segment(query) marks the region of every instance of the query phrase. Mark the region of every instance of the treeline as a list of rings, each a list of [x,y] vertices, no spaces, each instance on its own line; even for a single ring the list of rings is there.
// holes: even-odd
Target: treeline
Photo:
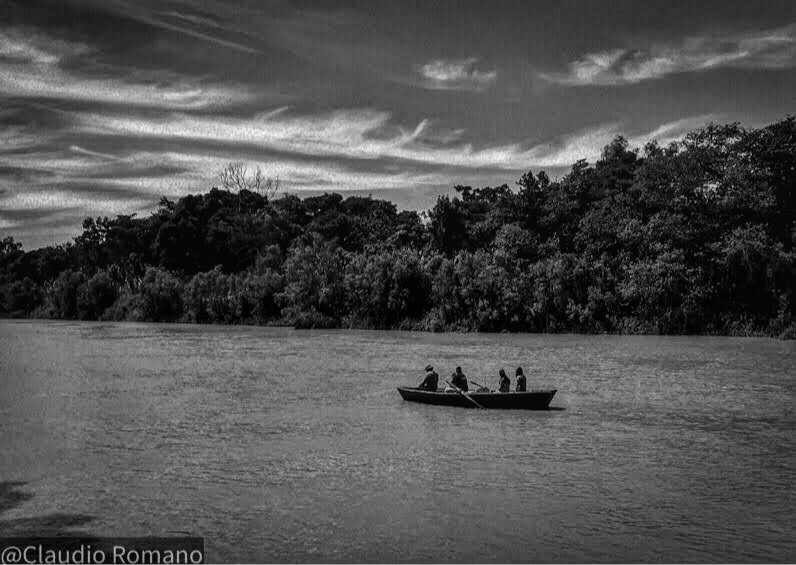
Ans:
[[[301,199],[291,194],[271,199],[257,192],[217,190],[172,201],[164,198],[152,216],[85,219],[82,234],[71,243],[26,251],[9,236],[0,243],[0,315],[18,317],[292,325],[296,327],[344,327],[476,331],[673,333],[795,336],[796,323],[796,121],[791,117],[760,129],[744,129],[736,124],[708,126],[665,148],[652,143],[635,150],[621,136],[605,147],[597,163],[576,162],[566,177],[553,181],[543,172],[524,174],[514,187],[455,187],[455,197],[441,196],[429,212],[398,211],[392,202],[333,194]]]

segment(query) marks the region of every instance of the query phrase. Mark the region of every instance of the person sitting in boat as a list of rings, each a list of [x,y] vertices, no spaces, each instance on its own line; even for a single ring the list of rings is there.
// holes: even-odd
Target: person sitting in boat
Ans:
[[[451,384],[463,391],[468,392],[468,382],[466,376],[464,375],[460,366],[457,366],[455,371],[452,376],[451,380]]]
[[[526,392],[526,378],[523,373],[522,367],[517,367],[516,372],[516,392]]]
[[[429,364],[425,368],[426,373],[425,377],[423,381],[418,388],[423,390],[427,390],[436,392],[437,391],[439,375],[433,370],[433,366]]]
[[[510,380],[507,376],[503,368],[501,368],[499,372],[499,384],[498,391],[507,393],[510,392]]]

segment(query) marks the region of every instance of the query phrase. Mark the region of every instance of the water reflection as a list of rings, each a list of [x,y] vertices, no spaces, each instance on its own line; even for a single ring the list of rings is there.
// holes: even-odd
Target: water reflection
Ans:
[[[85,535],[74,530],[77,528],[81,528],[94,520],[94,517],[86,514],[54,513],[30,517],[12,518],[6,517],[9,513],[34,497],[32,493],[22,489],[28,483],[20,481],[5,481],[0,483],[0,532],[4,537],[25,536],[54,537]]]

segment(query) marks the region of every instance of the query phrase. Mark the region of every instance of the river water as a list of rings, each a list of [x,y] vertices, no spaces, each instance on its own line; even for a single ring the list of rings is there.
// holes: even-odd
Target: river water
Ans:
[[[0,321],[0,533],[84,533],[100,536],[204,535],[208,559],[215,561],[656,562],[794,561],[794,386],[796,343],[764,339],[545,335],[438,334],[362,331],[303,331],[248,327]],[[403,402],[394,386],[419,383],[429,361],[444,378],[459,364],[470,378],[496,387],[498,368],[524,367],[530,388],[557,388],[553,410],[544,412],[484,411]]]

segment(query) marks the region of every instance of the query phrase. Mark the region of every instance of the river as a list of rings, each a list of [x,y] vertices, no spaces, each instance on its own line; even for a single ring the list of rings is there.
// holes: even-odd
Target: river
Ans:
[[[696,337],[454,334],[365,331],[299,331],[275,328],[5,320],[0,329],[0,532],[81,533],[100,536],[201,535],[210,561],[589,562],[794,562],[794,419],[793,408],[796,343],[765,339]],[[459,364],[470,378],[496,387],[498,368],[524,367],[530,388],[557,388],[550,412],[484,411],[403,402],[394,386],[421,382],[425,363],[433,363],[443,378]]]

